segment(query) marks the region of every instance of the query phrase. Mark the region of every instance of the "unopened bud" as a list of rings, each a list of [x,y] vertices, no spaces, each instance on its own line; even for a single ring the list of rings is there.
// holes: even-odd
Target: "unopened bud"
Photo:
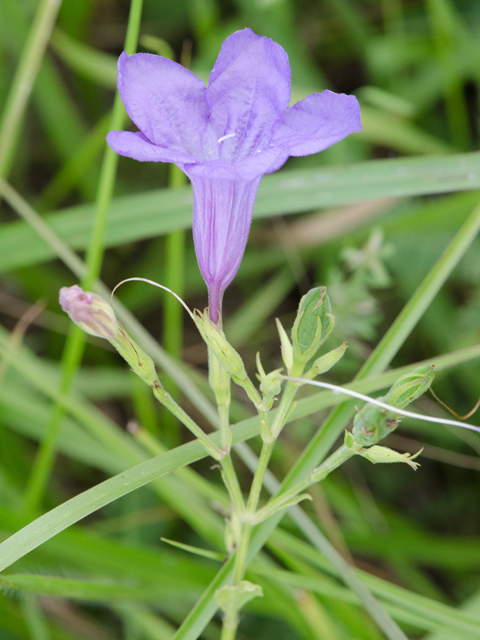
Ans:
[[[371,446],[392,432],[398,425],[400,417],[395,412],[395,408],[402,409],[418,398],[430,388],[434,377],[433,366],[421,366],[411,372],[400,377],[385,396],[376,399],[392,406],[392,411],[368,403],[356,414],[352,432],[356,442],[363,446]]]
[[[334,319],[329,299],[326,293],[326,287],[319,287],[309,291],[306,295],[302,297],[297,315],[292,331],[293,351],[294,359],[299,362],[305,363],[315,355],[320,347],[326,340],[334,326]]]
[[[122,326],[116,319],[113,309],[102,297],[94,293],[83,291],[77,284],[69,288],[65,287],[60,290],[59,300],[63,310],[67,313],[75,324],[88,334],[108,340],[127,362],[135,373],[150,385],[159,384],[153,361],[128,335]]]
[[[434,365],[430,366],[425,365],[417,368],[413,371],[399,378],[392,387],[386,396],[386,402],[401,409],[417,399],[429,389],[433,381],[435,375],[434,370]]]
[[[357,443],[363,446],[369,446],[374,444],[385,437],[395,429],[398,425],[398,416],[394,413],[393,406],[391,411],[369,403],[364,406],[356,415],[354,419],[354,424],[352,432],[354,438]],[[386,402],[386,398],[379,396],[378,401]]]
[[[85,292],[77,285],[70,287],[64,287],[60,290],[59,301],[62,308],[70,317],[72,321],[84,331],[91,335],[109,340],[116,340],[119,336],[119,327],[112,307],[100,296],[94,293],[89,292]]]

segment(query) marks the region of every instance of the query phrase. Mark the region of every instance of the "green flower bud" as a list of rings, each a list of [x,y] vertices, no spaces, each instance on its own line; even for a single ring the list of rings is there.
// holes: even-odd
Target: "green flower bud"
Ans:
[[[434,366],[425,366],[417,367],[413,372],[406,374],[398,379],[386,395],[386,402],[401,409],[417,399],[429,389],[434,379]]]
[[[391,388],[386,396],[377,399],[392,406],[392,411],[368,403],[356,414],[352,432],[356,442],[363,446],[371,446],[392,432],[398,425],[400,418],[395,412],[395,408],[402,409],[426,392],[431,386],[434,376],[433,366],[420,366],[412,372],[400,377]]]
[[[366,404],[356,415],[354,419],[354,424],[352,432],[356,442],[362,446],[371,446],[392,432],[398,425],[398,416],[392,411],[379,407],[373,404]],[[378,397],[379,401],[386,402],[386,397]]]
[[[306,295],[302,297],[292,331],[293,352],[294,360],[304,364],[313,357],[332,331],[334,324],[334,319],[329,299],[326,293],[326,287],[319,287],[309,291]]]

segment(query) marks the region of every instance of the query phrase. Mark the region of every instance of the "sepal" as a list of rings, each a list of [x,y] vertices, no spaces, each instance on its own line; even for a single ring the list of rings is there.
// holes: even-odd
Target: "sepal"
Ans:
[[[228,373],[234,382],[241,385],[247,378],[247,374],[241,357],[237,351],[233,348],[227,340],[221,328],[210,319],[207,311],[203,313],[196,311],[194,315],[195,323],[202,337],[227,373]]]
[[[389,448],[382,446],[375,445],[365,449],[361,449],[356,453],[367,459],[374,464],[381,463],[405,463],[415,470],[421,465],[413,460],[423,451],[423,448],[415,454],[412,455],[408,453],[402,454]]]
[[[293,348],[289,338],[279,319],[276,318],[277,329],[280,337],[282,358],[288,373],[290,374],[293,366]]]
[[[348,346],[346,342],[343,342],[340,346],[315,360],[309,371],[305,373],[302,377],[308,380],[310,380],[330,370],[343,356]]]
[[[310,290],[306,295],[302,297],[292,331],[293,359],[295,363],[306,364],[317,352],[320,347],[328,337],[333,328],[335,319],[332,313],[330,301],[326,293],[326,287],[319,287]]]
[[[278,369],[266,374],[261,363],[260,354],[257,352],[256,360],[258,372],[257,377],[260,382],[260,390],[263,396],[262,405],[262,409],[268,412],[271,408],[275,399],[281,392],[282,377],[280,374],[283,369]]]

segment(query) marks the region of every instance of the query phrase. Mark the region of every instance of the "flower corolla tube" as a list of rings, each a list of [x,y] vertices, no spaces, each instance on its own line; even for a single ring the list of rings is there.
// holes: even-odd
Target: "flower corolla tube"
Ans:
[[[210,315],[213,322],[218,322],[224,292],[237,272],[246,246],[255,198],[262,176],[280,169],[289,156],[301,156],[319,152],[361,128],[359,105],[355,97],[326,90],[312,95],[290,107],[290,67],[287,54],[280,45],[268,38],[256,35],[248,28],[233,34],[225,40],[209,78],[208,88],[198,77],[177,63],[157,55],[140,53],[129,56],[124,51],[118,60],[118,88],[127,113],[140,131],[111,131],[106,138],[113,151],[137,160],[174,163],[189,177],[193,188],[193,234],[199,268],[208,287]]]

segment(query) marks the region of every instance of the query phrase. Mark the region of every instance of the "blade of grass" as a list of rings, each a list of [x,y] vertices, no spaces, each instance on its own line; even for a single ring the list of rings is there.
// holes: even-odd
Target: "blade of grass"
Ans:
[[[101,87],[116,88],[117,66],[117,61],[115,57],[111,55],[95,49],[83,43],[79,42],[57,27],[54,31],[51,40],[51,45],[61,59],[75,71],[89,80],[98,83]]]
[[[186,242],[185,231],[179,229],[167,235],[165,239],[165,280],[164,284],[180,298],[184,298],[185,280],[185,260]],[[167,294],[164,299],[164,312],[163,343],[165,351],[175,360],[180,361],[183,340],[183,318],[184,310],[175,297]],[[161,412],[164,438],[170,446],[176,446],[180,441],[180,434],[178,422],[167,409],[163,408]],[[169,183],[171,189],[178,189],[185,185],[187,176],[175,165],[171,165]],[[175,387],[169,391],[175,401],[179,400],[178,389]]]
[[[358,569],[354,569],[355,574],[383,601],[389,609],[392,604],[396,609],[395,617],[400,613],[414,616],[415,620],[402,617],[397,619],[416,624],[422,629],[434,629],[442,625],[464,634],[469,638],[475,636],[479,622],[473,615],[461,612],[450,606],[411,592],[406,589]],[[317,550],[313,549],[305,542],[284,531],[277,530],[272,537],[272,550],[278,548],[287,550],[295,556],[304,559],[310,566],[319,567],[323,572],[331,573],[331,567],[323,555]],[[316,587],[327,596],[330,586],[332,595],[337,592],[340,598],[346,597],[352,602],[356,596],[339,585],[330,585],[322,574],[321,580],[316,581]],[[286,574],[283,579],[299,579],[295,574]],[[300,578],[298,586],[302,583]],[[282,579],[280,573],[278,578]]]
[[[24,617],[29,629],[31,640],[51,640],[51,635],[49,631],[43,615],[36,601],[36,598],[30,595],[24,595],[21,602],[21,607]]]
[[[56,19],[62,0],[41,0],[37,7],[36,13],[21,55],[15,75],[4,109],[0,126],[0,176],[4,177],[8,174],[14,150],[14,145],[26,106]]]
[[[191,464],[205,457],[205,453],[200,443],[194,441],[145,462],[119,474],[62,504],[34,521],[0,544],[0,572],[23,556],[71,525],[114,500],[179,467]],[[233,426],[233,437],[235,444],[259,435],[258,418],[251,418]],[[316,403],[312,403],[312,397],[299,401],[297,409],[301,415],[304,403],[309,402],[309,413],[341,402],[340,398],[329,392],[322,392],[315,395]],[[405,367],[374,378],[370,391],[380,390],[386,387],[411,367]],[[455,362],[463,362],[480,355],[480,345],[473,354],[470,348],[453,355]],[[351,384],[352,389],[365,391],[370,380],[364,380]],[[450,366],[453,362],[443,355],[444,360],[437,359],[437,369]],[[71,408],[75,400],[67,396],[63,396],[64,408]],[[213,442],[220,443],[218,431],[211,435]],[[432,364],[431,360],[413,366],[424,364]],[[270,485],[269,490],[274,491],[275,487]]]
[[[261,183],[253,215],[258,218],[309,211],[324,207],[339,206],[355,202],[380,198],[401,197],[463,191],[480,188],[480,152],[434,157],[392,159],[366,162],[345,166],[288,170],[265,176]],[[106,229],[105,246],[114,246],[191,227],[193,197],[189,187],[176,190],[161,190],[113,199]],[[21,222],[5,225],[0,231],[0,270],[4,271],[29,264],[35,264],[52,258],[56,253],[41,241],[28,225]],[[88,246],[94,213],[94,205],[82,205],[44,217],[53,231],[73,248],[84,249]]]
[[[354,380],[360,380],[383,371],[390,363],[449,276],[475,238],[480,229],[480,204],[478,204],[419,286],[359,372]],[[299,477],[315,468],[326,455],[354,412],[354,402],[348,402],[342,404],[333,411],[298,459],[286,480],[286,486],[295,477]]]
[[[73,156],[67,160],[59,171],[48,184],[42,193],[36,204],[37,208],[42,211],[49,210],[59,204],[69,193],[74,186],[79,183],[82,177],[99,155],[105,144],[105,137],[108,132],[112,116],[111,112],[106,114],[95,126],[86,137],[84,142]]]
[[[118,161],[118,156],[110,147],[106,147],[99,180],[93,229],[86,256],[86,270],[82,279],[83,287],[88,290],[99,276],[103,257],[105,228],[109,206],[112,198]],[[58,439],[64,411],[60,405],[55,404],[50,425],[38,451],[27,486],[23,509],[28,513],[35,513],[39,508],[51,474],[55,458]],[[76,326],[71,329],[65,345],[63,359],[64,372],[60,387],[62,393],[68,393],[82,359],[85,345],[85,334]],[[139,32],[143,0],[132,0],[129,16],[125,41],[125,50],[130,54],[135,52]],[[111,129],[121,128],[124,118],[124,108],[118,91],[114,101],[111,123]]]

